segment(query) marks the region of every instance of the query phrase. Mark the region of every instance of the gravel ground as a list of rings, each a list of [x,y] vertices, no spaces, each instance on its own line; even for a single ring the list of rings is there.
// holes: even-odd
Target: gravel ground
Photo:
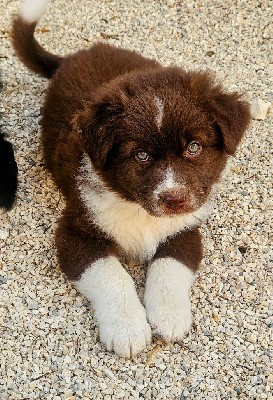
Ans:
[[[105,351],[98,341],[98,331],[91,306],[66,280],[58,268],[53,241],[53,233],[64,202],[43,166],[38,131],[39,112],[47,82],[27,71],[16,59],[10,45],[10,17],[19,5],[17,1],[1,0],[1,66],[4,83],[4,94],[1,106],[4,128],[15,147],[20,174],[20,184],[16,206],[10,213],[0,216],[1,264],[0,279],[1,313],[1,347],[0,396],[1,400],[14,399],[87,399],[273,399],[272,349],[270,339],[272,303],[272,264],[270,260],[269,235],[272,230],[270,219],[270,191],[272,196],[272,172],[270,168],[272,108],[263,117],[256,114],[251,127],[235,158],[230,161],[222,190],[218,196],[214,214],[203,228],[205,255],[201,271],[191,293],[195,324],[182,344],[166,345],[157,340],[145,351],[133,360],[124,361]],[[270,32],[272,40],[272,2],[249,0],[228,1],[210,0],[168,1],[112,0],[96,1],[56,0],[48,7],[48,13],[39,25],[37,36],[47,49],[62,54],[84,47],[99,39],[123,47],[134,49],[149,57],[154,57],[166,65],[175,64],[188,69],[210,69],[230,89],[244,90],[251,102],[258,98],[270,105],[272,84],[273,62],[270,58]],[[135,278],[142,292],[143,286],[141,267],[136,267]]]

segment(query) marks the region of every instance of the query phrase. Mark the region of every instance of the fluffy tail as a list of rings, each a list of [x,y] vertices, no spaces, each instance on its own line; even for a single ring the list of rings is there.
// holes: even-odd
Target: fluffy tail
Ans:
[[[45,12],[47,4],[50,0],[24,0],[18,15],[15,18],[13,22],[12,35],[13,45],[18,56],[23,63],[31,70],[38,74],[48,78],[52,77],[52,76],[61,63],[62,59],[63,58],[52,54],[47,51],[35,40],[34,35],[35,28],[38,22]]]

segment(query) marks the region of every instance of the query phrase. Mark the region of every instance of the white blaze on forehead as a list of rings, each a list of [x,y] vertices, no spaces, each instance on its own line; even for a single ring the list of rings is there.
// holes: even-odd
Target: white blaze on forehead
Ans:
[[[156,120],[157,127],[160,128],[162,123],[163,116],[164,110],[164,104],[162,100],[157,97],[155,97],[155,104],[157,109],[157,113],[155,118]]]
[[[50,0],[24,0],[21,6],[19,14],[24,21],[28,23],[31,23],[38,22],[40,19],[44,14],[46,10],[47,5],[49,1]]]

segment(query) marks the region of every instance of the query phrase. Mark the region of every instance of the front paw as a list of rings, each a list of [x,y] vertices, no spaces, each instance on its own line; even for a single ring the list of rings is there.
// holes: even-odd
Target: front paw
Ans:
[[[95,316],[98,322],[101,340],[108,350],[112,350],[122,357],[129,358],[134,356],[146,347],[151,342],[151,329],[146,318],[146,312],[137,295],[134,283],[132,279],[122,266],[118,259],[112,255],[103,259],[99,259],[86,269],[79,280],[75,282],[76,288],[91,301],[95,311]]]
[[[125,358],[133,357],[145,348],[151,341],[151,329],[146,319],[146,314],[144,308],[137,298],[137,303],[131,308],[126,306],[122,309],[113,310],[109,310],[109,315],[105,318],[101,318],[101,316],[97,315],[96,316],[99,322],[100,338],[101,342],[106,346],[107,350],[113,351],[118,355]]]
[[[189,298],[186,296],[182,299],[174,299],[172,295],[163,292],[159,292],[157,297],[150,298],[147,295],[146,302],[146,306],[147,316],[154,333],[163,337],[166,342],[180,341],[189,332],[192,322],[191,306]]]
[[[171,258],[163,258],[155,261],[151,266],[147,278],[145,296],[145,301],[147,316],[150,323],[155,333],[163,337],[166,342],[180,341],[188,332],[191,326],[192,322],[191,306],[189,298],[188,292],[194,280],[194,275],[189,269],[179,262]]]

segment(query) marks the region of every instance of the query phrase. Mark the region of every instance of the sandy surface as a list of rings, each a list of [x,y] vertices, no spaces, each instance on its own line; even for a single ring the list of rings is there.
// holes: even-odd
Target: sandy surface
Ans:
[[[217,198],[214,214],[203,228],[205,255],[199,276],[192,290],[194,326],[182,344],[166,345],[157,340],[145,351],[133,360],[125,361],[107,352],[98,341],[98,331],[91,307],[85,299],[73,289],[59,270],[53,245],[53,233],[63,205],[61,197],[43,166],[39,141],[39,115],[47,82],[27,71],[15,57],[10,45],[10,16],[18,7],[18,1],[1,0],[1,66],[4,83],[4,93],[1,105],[4,128],[15,147],[19,171],[20,184],[16,206],[11,212],[0,217],[1,260],[0,264],[1,335],[0,399],[12,399],[168,399],[272,399],[272,348],[270,342],[272,303],[272,263],[270,259],[269,234],[272,230],[270,207],[270,191],[272,196],[272,108],[263,120],[253,120],[251,127],[235,158],[231,159],[221,192]],[[266,1],[140,1],[97,1],[55,0],[49,7],[47,15],[40,23],[37,36],[47,49],[63,54],[89,45],[100,38],[118,46],[134,49],[149,57],[154,57],[166,65],[175,64],[188,69],[211,69],[227,88],[243,90],[251,101],[257,97],[266,102],[271,102],[273,63],[269,43],[272,13],[272,2]],[[143,287],[141,268],[136,268],[135,280]]]

